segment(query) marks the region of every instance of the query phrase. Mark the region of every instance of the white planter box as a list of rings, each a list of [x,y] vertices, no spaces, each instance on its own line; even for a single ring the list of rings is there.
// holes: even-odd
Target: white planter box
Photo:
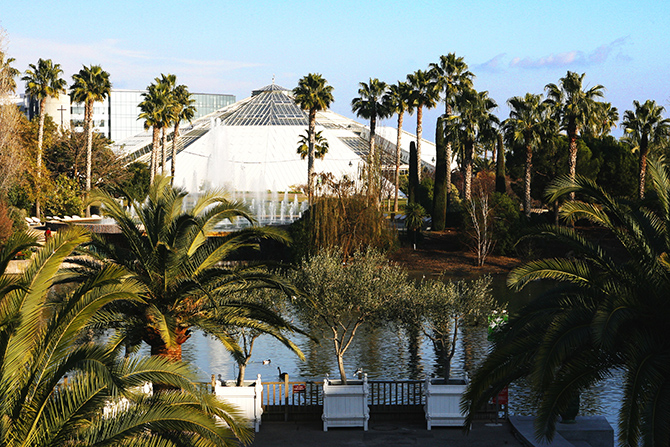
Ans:
[[[327,431],[329,427],[363,427],[366,432],[368,428],[369,413],[368,400],[369,390],[366,373],[362,381],[351,381],[346,385],[339,384],[340,381],[329,381],[327,377],[324,379],[323,392],[323,413],[322,418],[324,431]]]
[[[219,398],[233,405],[239,409],[243,417],[247,419],[249,424],[258,433],[261,423],[261,417],[263,412],[262,403],[262,390],[261,375],[259,374],[255,382],[244,382],[250,385],[239,387],[231,386],[222,386],[218,384],[215,387],[215,395]]]
[[[467,378],[465,379],[451,379],[449,384],[439,383],[433,384],[430,379],[426,380],[425,392],[426,394],[425,415],[427,422],[427,429],[430,431],[432,426],[462,426],[465,420],[465,416],[460,409],[460,403],[461,397],[465,390],[467,385]]]

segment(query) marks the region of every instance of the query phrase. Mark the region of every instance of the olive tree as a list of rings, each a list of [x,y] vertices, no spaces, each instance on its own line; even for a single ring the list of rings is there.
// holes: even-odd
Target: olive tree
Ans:
[[[391,318],[390,310],[399,308],[398,302],[410,287],[406,272],[399,266],[392,263],[382,254],[372,249],[357,251],[344,262],[341,250],[323,251],[302,262],[297,270],[291,274],[295,285],[303,292],[294,300],[301,315],[309,325],[320,324],[325,325],[327,329],[324,338],[332,341],[342,383],[347,383],[343,357],[346,351],[351,345],[359,328],[364,324],[379,324]]]
[[[471,281],[446,281],[442,278],[435,280],[424,280],[416,284],[414,293],[407,293],[399,303],[398,311],[393,313],[398,317],[400,324],[409,330],[423,333],[432,343],[444,369],[444,379],[448,381],[450,376],[451,361],[455,353],[459,327],[466,325],[485,324],[488,317],[497,311],[503,310],[491,293],[491,277],[487,276]]]

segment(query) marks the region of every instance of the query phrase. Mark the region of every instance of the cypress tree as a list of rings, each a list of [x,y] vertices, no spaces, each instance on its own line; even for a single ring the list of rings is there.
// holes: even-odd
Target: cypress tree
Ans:
[[[416,203],[418,199],[418,190],[419,184],[418,169],[418,158],[417,147],[415,141],[411,141],[410,144],[409,176],[409,195],[408,199],[409,203]]]
[[[448,192],[447,178],[447,173],[449,162],[446,155],[446,143],[444,135],[444,117],[439,117],[437,121],[435,142],[436,146],[436,156],[435,175],[433,199],[432,226],[433,230],[440,231],[444,230],[446,223],[447,199]]]

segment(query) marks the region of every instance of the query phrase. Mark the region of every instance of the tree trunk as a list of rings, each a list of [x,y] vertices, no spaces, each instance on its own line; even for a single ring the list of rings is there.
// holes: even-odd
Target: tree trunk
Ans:
[[[85,104],[85,123],[87,139],[86,148],[87,153],[86,164],[86,175],[85,198],[85,202],[87,203],[86,210],[86,217],[90,217],[90,204],[88,201],[91,188],[92,164],[92,148],[93,122],[93,107],[94,103],[93,99],[88,99]]]
[[[401,158],[401,137],[402,133],[403,117],[404,113],[400,112],[398,115],[398,126],[397,133],[396,154],[395,175],[394,179],[395,191],[393,212],[396,214],[398,213],[399,185],[399,181]]]
[[[465,149],[464,154],[463,160],[464,166],[464,199],[468,202],[471,198],[472,176],[473,163],[473,159],[474,141],[466,141],[464,149]]]
[[[173,185],[175,176],[176,164],[176,159],[178,148],[178,144],[181,140],[179,130],[179,120],[177,119],[175,123],[173,137],[172,153],[171,168],[171,185]]]
[[[368,156],[368,191],[369,199],[373,200],[375,204],[379,203],[379,192],[377,185],[379,180],[377,170],[377,157],[375,145],[376,123],[376,116],[373,114],[370,119],[369,153]]]
[[[337,357],[338,367],[342,384],[345,385],[347,384],[347,379],[343,361],[343,354],[338,352]]]
[[[307,187],[308,197],[308,203],[310,207],[313,205],[314,197],[314,164],[315,148],[314,150],[315,142],[315,131],[316,109],[312,108],[309,112],[309,120],[308,135],[309,139],[308,148],[308,183]]]
[[[161,149],[161,175],[165,175],[166,158],[167,146],[167,141],[166,128],[162,128]]]
[[[433,201],[432,224],[432,230],[441,231],[445,229],[446,222],[447,200],[447,190],[448,184],[446,183],[448,167],[448,162],[446,156],[446,147],[444,133],[444,118],[441,117],[437,119],[435,142],[436,146],[436,153],[435,176]]]
[[[239,387],[243,386],[244,382],[245,373],[246,367],[249,359],[248,357],[244,363],[242,363],[238,364],[238,375],[236,381],[236,386]]]
[[[645,133],[642,138],[640,145],[640,150],[639,171],[640,169],[639,178],[639,198],[640,200],[644,199],[646,178],[646,171],[648,150],[648,146],[647,137]]]
[[[409,186],[408,203],[416,203],[418,198],[418,188],[419,182],[417,164],[418,166],[418,157],[417,152],[416,145],[413,140],[410,144],[409,176]]]
[[[158,152],[160,143],[160,130],[157,126],[153,126],[152,145],[151,161],[150,178],[150,183],[153,183],[157,173]]]
[[[451,139],[445,137],[446,143],[446,149],[445,153],[446,163],[446,177],[445,181],[446,185],[446,210],[449,211],[451,204],[452,185],[451,174],[451,168],[453,156],[452,145]],[[445,119],[449,120],[452,115],[452,107],[447,101],[445,109]],[[448,123],[444,123],[445,129]],[[446,225],[446,217],[445,219],[445,227]]]
[[[577,147],[577,132],[578,130],[576,124],[570,123],[568,127],[569,149],[569,158],[568,163],[569,173],[569,177],[572,182],[574,182],[576,177]],[[571,201],[574,201],[575,197],[575,193],[571,192],[569,196]]]
[[[417,109],[417,143],[416,147],[417,157],[418,163],[416,168],[417,172],[416,174],[419,184],[421,181],[422,175],[421,150],[422,128],[422,122],[423,108],[420,104]]]
[[[41,211],[40,200],[42,189],[42,184],[41,180],[42,174],[42,155],[43,147],[44,125],[45,117],[46,113],[45,109],[46,105],[46,97],[40,100],[38,135],[37,148],[37,157],[36,164],[37,170],[36,205],[36,217],[41,218]]]
[[[532,158],[532,148],[530,144],[526,144],[526,161],[525,165],[524,186],[524,213],[526,218],[530,218],[531,210],[531,180]]]
[[[506,191],[506,183],[505,162],[503,140],[502,134],[497,134],[497,152],[496,175],[496,192],[504,194]]]

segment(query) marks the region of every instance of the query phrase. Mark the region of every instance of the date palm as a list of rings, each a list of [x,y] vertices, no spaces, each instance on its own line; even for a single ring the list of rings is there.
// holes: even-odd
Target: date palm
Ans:
[[[84,66],[77,74],[72,75],[74,82],[70,88],[70,95],[72,102],[84,103],[85,107],[86,151],[87,155],[86,162],[86,178],[85,191],[87,200],[91,187],[92,144],[93,136],[93,107],[94,103],[103,101],[111,92],[111,83],[109,79],[109,73],[105,71],[99,66],[95,65],[88,67]],[[90,204],[87,204],[86,211],[86,217],[90,217]]]
[[[370,131],[369,140],[368,163],[369,187],[371,192],[376,195],[378,189],[377,180],[379,176],[377,171],[381,154],[375,154],[376,123],[378,118],[382,119],[390,116],[391,112],[385,106],[383,99],[388,87],[386,83],[376,78],[370,78],[369,83],[361,82],[359,84],[358,97],[354,98],[351,103],[352,110],[357,116],[370,120]]]
[[[407,83],[399,81],[397,84],[393,84],[389,86],[387,91],[384,96],[383,101],[387,110],[398,115],[395,163],[394,184],[395,190],[393,212],[398,214],[398,203],[400,175],[401,153],[401,141],[404,113],[408,110],[411,93],[411,87]]]
[[[417,126],[416,130],[417,142],[417,171],[415,175],[420,183],[422,172],[421,149],[422,131],[423,107],[432,108],[436,106],[440,93],[435,82],[431,77],[430,71],[417,70],[416,72],[407,75],[408,84],[412,87],[412,91],[409,104],[409,109],[410,113],[416,110],[417,114]]]
[[[569,144],[568,174],[574,181],[576,174],[577,152],[577,138],[581,133],[586,132],[598,125],[598,118],[602,110],[595,99],[603,97],[604,87],[600,84],[585,90],[583,84],[585,73],[580,75],[574,72],[568,71],[566,75],[560,79],[558,84],[549,83],[545,87],[547,98],[546,102],[552,107],[554,116],[562,130],[566,131]],[[574,194],[570,194],[570,199],[574,201]]]
[[[293,89],[294,100],[302,109],[308,111],[308,134],[309,138],[308,163],[308,202],[310,206],[313,204],[314,196],[314,184],[315,178],[314,167],[314,163],[316,112],[327,109],[333,101],[332,86],[328,85],[326,80],[319,74],[310,73],[299,80],[297,87]]]
[[[109,265],[80,282],[76,273],[59,270],[61,265],[79,244],[85,243],[90,239],[80,228],[58,231],[33,257],[29,266],[21,276],[4,274],[10,259],[20,251],[37,246],[35,236],[16,232],[0,251],[0,444],[9,447],[27,445],[38,447],[73,445],[195,445],[203,442],[218,446],[237,446],[239,441],[249,442],[251,437],[232,408],[209,395],[200,393],[192,380],[195,376],[188,365],[143,357],[124,359],[114,338],[105,344],[87,341],[87,325],[92,322],[104,325],[110,315],[104,309],[120,300],[140,302],[141,284],[127,279],[127,272],[117,265]],[[148,397],[136,390],[147,382],[178,387],[180,392],[158,393]],[[217,417],[227,422],[229,428],[222,427]]]
[[[0,94],[4,95],[13,94],[16,89],[16,84],[15,77],[19,75],[20,71],[11,65],[15,60],[15,58],[5,58],[6,56],[4,52],[0,51]]]
[[[152,139],[151,168],[150,181],[153,182],[158,173],[158,160],[160,144],[160,137],[161,131],[165,125],[166,117],[170,112],[171,103],[169,91],[160,82],[149,84],[146,92],[142,94],[143,100],[139,105],[141,112],[138,119],[144,119],[144,129],[152,129]]]
[[[457,106],[459,114],[451,117],[445,131],[453,141],[457,143],[462,151],[462,159],[464,179],[464,187],[463,196],[466,201],[470,201],[471,195],[474,155],[476,143],[493,134],[488,129],[500,122],[492,112],[497,106],[496,102],[488,96],[488,91],[479,92],[473,89],[464,89],[457,99]]]
[[[318,159],[323,159],[328,152],[329,148],[329,144],[326,138],[322,135],[322,131],[318,131],[315,135],[315,144],[314,157]],[[309,149],[309,135],[300,135],[300,138],[298,142],[297,154],[300,154],[301,159],[305,159],[308,155]]]
[[[37,145],[37,153],[36,166],[38,182],[38,190],[36,196],[36,214],[39,218],[41,214],[40,203],[40,191],[42,172],[42,162],[44,127],[44,123],[46,112],[46,101],[48,97],[58,97],[60,93],[65,93],[66,81],[60,77],[63,72],[59,64],[54,64],[51,59],[44,60],[40,58],[36,66],[33,64],[29,64],[29,68],[21,79],[26,82],[25,91],[27,95],[39,101],[39,121]]]
[[[190,124],[196,113],[195,100],[191,98],[191,95],[186,85],[177,85],[172,92],[173,99],[172,103],[174,108],[172,110],[174,126],[172,146],[171,177],[172,178],[171,182],[174,182],[176,163],[177,150],[181,139],[179,131],[180,121],[188,121]]]
[[[97,239],[90,255],[98,257],[103,261],[120,264],[129,271],[131,279],[144,285],[143,303],[129,303],[118,310],[124,317],[119,324],[129,346],[135,346],[144,341],[151,347],[151,354],[174,360],[181,360],[182,345],[189,339],[193,328],[199,328],[218,338],[226,348],[235,351],[239,349],[226,333],[225,328],[230,325],[248,327],[273,335],[290,346],[281,330],[293,331],[293,327],[269,309],[230,298],[247,290],[268,287],[290,290],[289,286],[258,264],[227,266],[226,261],[241,251],[258,249],[259,239],[270,239],[286,242],[284,234],[269,227],[252,227],[219,237],[207,237],[217,225],[225,220],[244,219],[254,221],[241,205],[215,193],[203,194],[192,207],[185,207],[186,190],[171,187],[167,177],[158,176],[150,187],[147,199],[140,203],[133,201],[131,205],[135,218],[110,195],[101,192],[98,198],[102,204],[104,213],[115,220],[121,231],[119,238],[124,242],[114,244]]]
[[[644,199],[647,158],[649,153],[663,144],[668,142],[670,135],[670,119],[662,117],[664,107],[657,105],[655,101],[651,100],[647,100],[643,105],[637,101],[633,101],[635,110],[625,110],[622,124],[625,132],[625,141],[629,142],[634,150],[639,151],[639,198]]]
[[[528,93],[523,97],[514,96],[507,101],[510,108],[510,117],[504,121],[504,130],[509,144],[522,144],[526,151],[526,156],[524,182],[524,212],[526,217],[530,217],[531,203],[531,179],[533,151],[539,149],[541,142],[551,130],[551,120],[549,114],[550,110],[547,103],[543,102],[541,95]]]
[[[462,57],[458,57],[453,53],[440,56],[440,62],[430,64],[431,76],[434,80],[439,91],[444,93],[445,113],[444,118],[448,121],[453,114],[457,96],[466,88],[471,88],[474,75],[468,68]],[[451,140],[446,138],[444,151],[436,151],[436,166],[433,211],[433,227],[438,230],[444,229],[447,209],[450,203],[451,185],[451,162],[453,157],[452,153]]]
[[[474,376],[464,397],[463,408],[469,411],[467,423],[471,422],[475,410],[504,386],[521,377],[527,377],[539,404],[536,421],[536,435],[551,439],[559,412],[567,408],[577,394],[617,372],[621,373],[623,394],[618,419],[620,445],[669,445],[670,429],[666,421],[670,418],[670,365],[667,361],[670,351],[667,341],[667,317],[670,313],[667,297],[670,292],[670,263],[667,255],[670,251],[670,172],[663,159],[649,164],[651,182],[658,193],[650,209],[641,203],[631,204],[613,198],[591,180],[579,176],[574,182],[567,176],[556,181],[548,190],[550,201],[577,191],[586,201],[565,202],[560,213],[569,220],[585,219],[605,229],[616,237],[618,245],[601,245],[585,238],[573,228],[553,226],[539,227],[534,234],[562,244],[571,256],[532,261],[512,271],[507,284],[519,289],[536,280],[558,281],[557,287],[538,297],[512,318],[507,326],[495,339],[494,347]]]

